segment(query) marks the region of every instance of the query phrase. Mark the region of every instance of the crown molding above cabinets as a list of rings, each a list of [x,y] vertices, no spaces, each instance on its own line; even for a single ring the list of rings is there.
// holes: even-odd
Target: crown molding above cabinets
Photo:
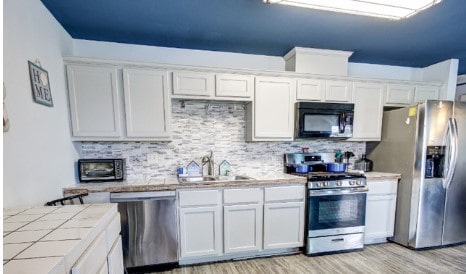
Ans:
[[[351,102],[355,104],[355,123],[352,141],[380,141],[381,121],[384,106],[395,107],[409,106],[425,99],[439,99],[439,93],[443,83],[380,79],[369,79],[340,76],[318,75],[294,72],[247,70],[122,61],[92,59],[72,57],[64,57],[67,70],[72,137],[74,141],[170,141],[172,137],[171,128],[171,99],[190,100],[246,102],[246,141],[292,141],[294,126],[294,104],[299,101],[346,103]]]

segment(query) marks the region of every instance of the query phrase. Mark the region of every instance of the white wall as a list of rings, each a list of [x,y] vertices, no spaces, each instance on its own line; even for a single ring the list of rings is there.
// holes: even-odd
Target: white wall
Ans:
[[[396,66],[380,65],[376,64],[354,63],[349,62],[348,67],[348,76],[353,77],[361,77],[376,78],[385,79],[408,80],[420,80],[418,75],[419,75],[420,68]]]
[[[174,64],[204,66],[244,69],[277,70],[284,71],[285,63],[282,57],[258,55],[224,52],[184,49],[127,44],[74,39],[74,56],[104,59],[123,60]]]
[[[3,195],[4,207],[35,205],[41,205],[47,201],[61,197],[62,186],[75,182],[75,173],[73,164],[78,157],[75,148],[70,140],[64,66],[61,55],[70,55],[72,51],[72,39],[62,28],[39,0],[4,0],[3,5],[4,34],[3,39],[3,56],[4,82],[7,94],[6,103],[11,125],[9,132],[3,133]],[[40,60],[42,67],[48,71],[54,107],[47,107],[33,102],[27,60]]]
[[[456,91],[458,68],[459,63],[458,59],[450,59],[432,65],[427,67],[423,69],[422,76],[422,80],[427,81],[438,81],[444,83],[440,91],[439,98],[449,100],[454,100]]]

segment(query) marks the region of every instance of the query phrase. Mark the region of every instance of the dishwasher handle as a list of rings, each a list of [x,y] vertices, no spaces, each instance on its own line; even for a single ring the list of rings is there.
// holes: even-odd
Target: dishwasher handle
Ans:
[[[110,203],[127,202],[131,201],[154,200],[168,200],[175,199],[176,195],[176,191],[154,191],[150,192],[131,192],[111,193],[110,196]]]

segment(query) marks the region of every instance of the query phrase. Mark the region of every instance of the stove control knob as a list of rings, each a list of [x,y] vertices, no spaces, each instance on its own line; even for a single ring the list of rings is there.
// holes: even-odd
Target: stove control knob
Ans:
[[[329,182],[325,182],[324,185],[324,186],[328,186],[329,184]]]
[[[356,181],[356,185],[361,185],[361,181]]]
[[[342,181],[337,181],[336,184],[338,186],[342,186]]]
[[[355,183],[355,181],[349,181],[349,185],[354,185]]]
[[[321,188],[322,184],[321,182],[317,182],[316,184],[319,188],[320,186]]]

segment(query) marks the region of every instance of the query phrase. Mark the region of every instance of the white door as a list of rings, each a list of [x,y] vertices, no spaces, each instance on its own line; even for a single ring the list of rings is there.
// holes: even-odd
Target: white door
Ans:
[[[360,140],[375,141],[380,140],[381,136],[384,94],[384,85],[376,83],[355,83],[353,91],[353,102],[355,107],[353,126],[353,140]]]
[[[325,90],[325,101],[330,102],[350,102],[351,100],[351,82],[347,81],[339,80],[328,80],[326,81]]]
[[[396,195],[392,194],[386,195],[367,195],[366,213],[365,238],[365,243],[370,244],[368,243],[382,242],[386,241],[386,237],[392,237],[394,232],[395,211],[396,207]]]
[[[323,101],[324,99],[324,80],[316,79],[298,79],[297,82],[297,87],[296,98],[297,100],[312,101]]]
[[[222,254],[221,235],[221,209],[218,205],[214,207],[184,208],[180,208],[180,238],[181,258],[205,256],[209,255],[213,256]]]
[[[123,69],[126,124],[126,132],[128,137],[147,137],[163,139],[169,139],[171,133],[170,126],[170,103],[168,93],[168,82],[167,84],[168,75],[166,71],[162,71],[150,69],[131,69]]]
[[[293,118],[294,114],[293,107],[293,101],[295,90],[295,80],[286,78],[272,77],[256,77],[255,86],[254,115],[254,135],[256,140],[293,140]]]
[[[264,204],[264,249],[285,248],[299,247],[303,246],[304,232],[304,215],[305,213],[304,202],[290,202],[286,203],[280,203]]]
[[[121,236],[118,236],[118,237],[109,253],[107,258],[108,266],[108,274],[124,274],[123,254]]]
[[[67,65],[67,75],[71,117],[72,133],[74,137],[112,137],[117,138],[121,136],[120,113],[120,94],[117,68],[112,66],[86,65],[76,65]]]
[[[258,204],[251,205],[234,205],[224,206],[224,245],[225,253],[230,253],[246,251],[257,251],[261,249],[262,245],[262,205]]]
[[[173,95],[180,95],[197,97],[209,97],[214,94],[215,82],[213,73],[196,72],[180,71],[174,71],[172,77],[173,75]]]
[[[215,93],[217,97],[226,97],[248,99],[252,99],[253,93],[253,77],[249,75],[225,74],[216,74],[216,84]]]
[[[404,105],[409,105],[413,103],[415,89],[415,85],[399,84],[388,84],[387,87],[385,99],[385,104]]]

